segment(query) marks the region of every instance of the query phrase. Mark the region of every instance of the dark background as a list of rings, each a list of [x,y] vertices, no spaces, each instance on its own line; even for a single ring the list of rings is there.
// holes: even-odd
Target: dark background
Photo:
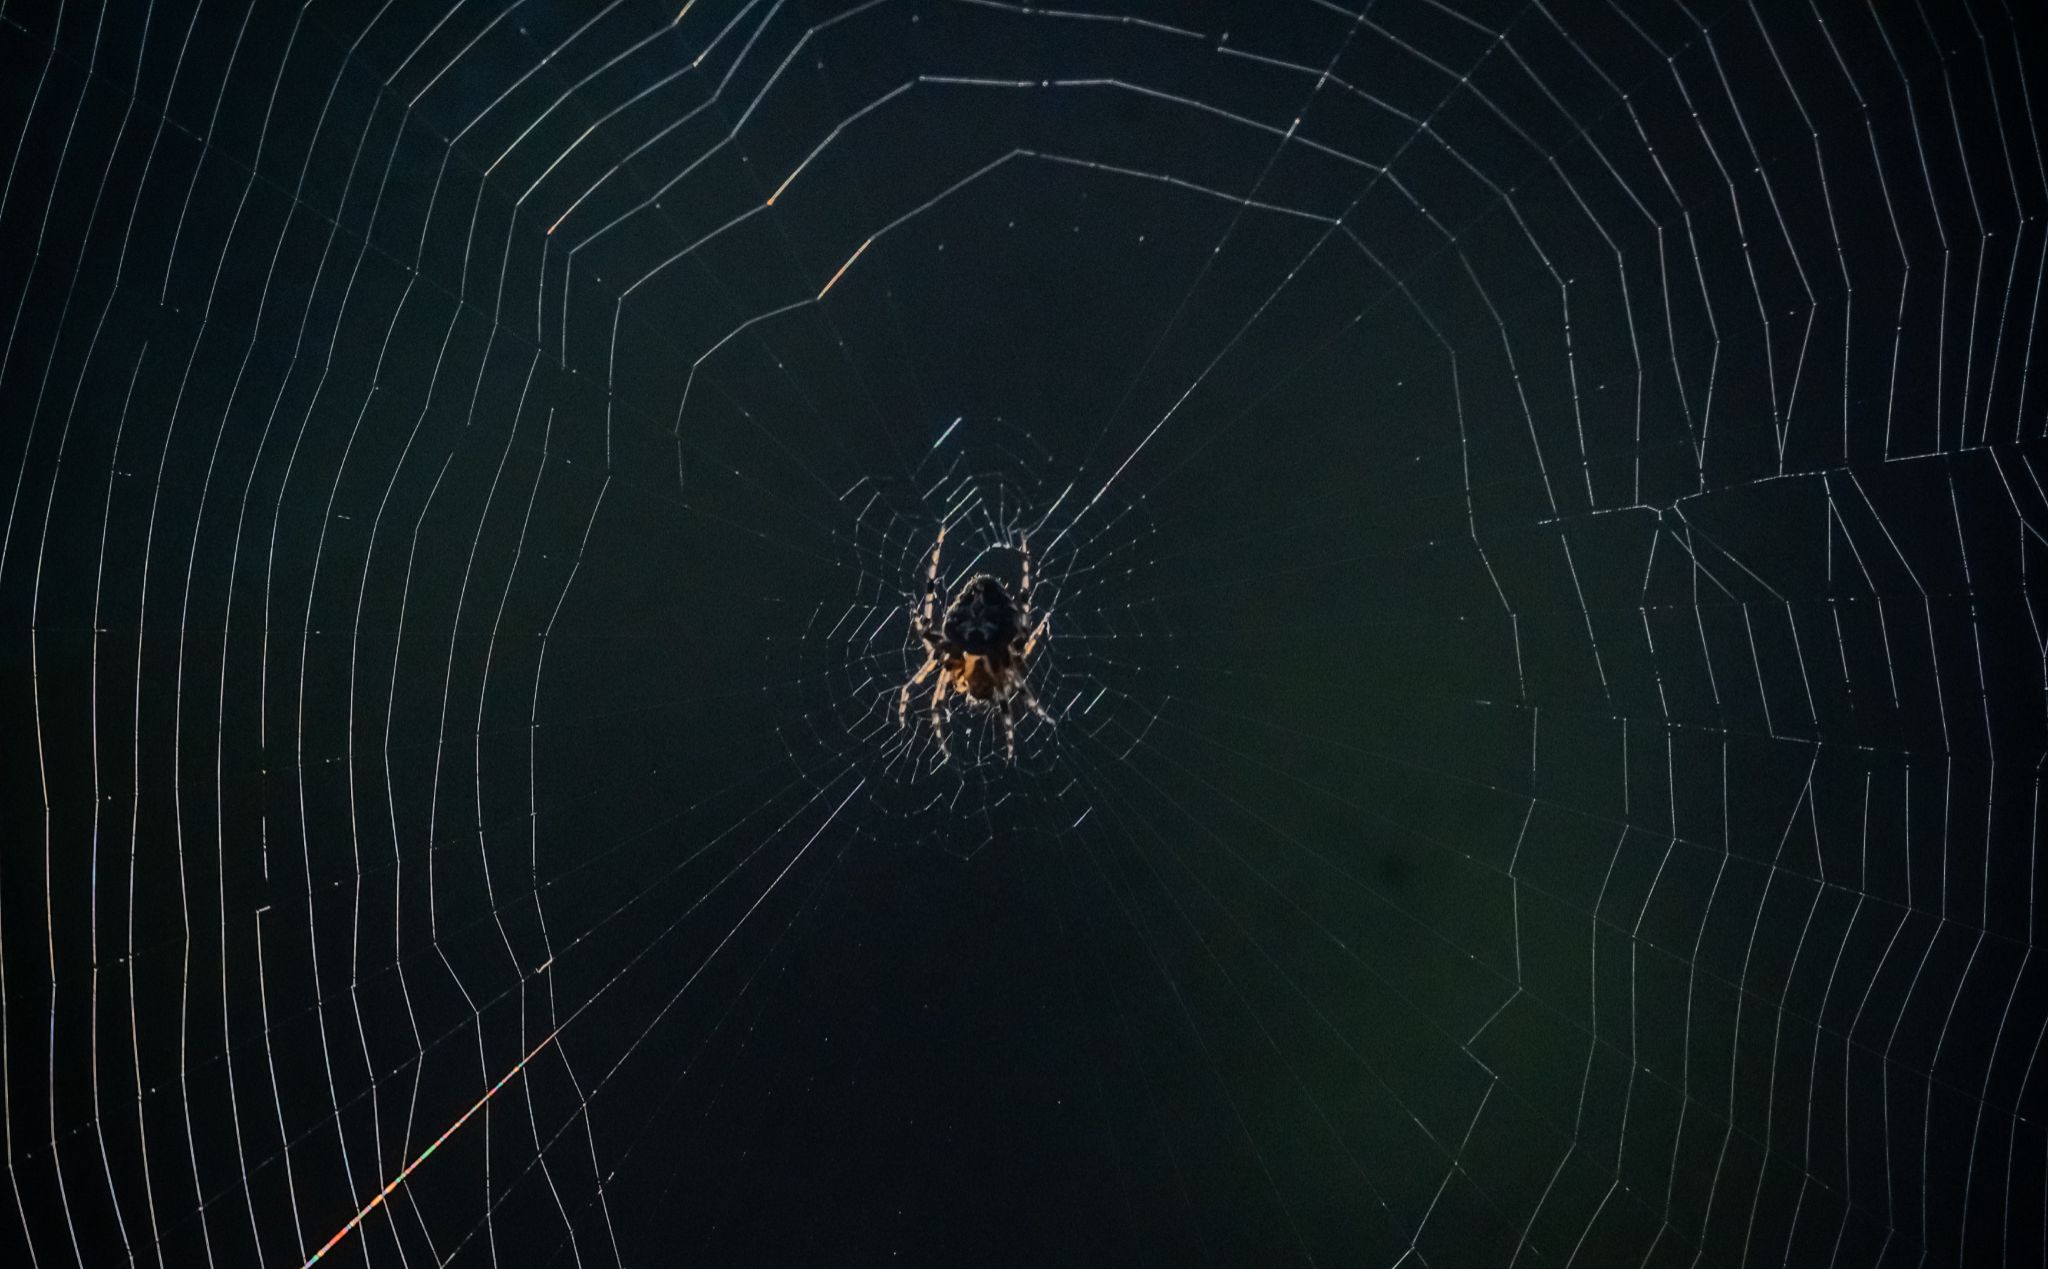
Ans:
[[[2048,394],[2038,323],[2048,260],[2039,18],[2027,4],[1006,3],[161,3],[0,8],[0,498],[0,959],[9,1264],[301,1265],[405,1172],[326,1264],[2038,1264],[2048,1246],[2048,966],[2040,952]],[[985,569],[1015,588],[1027,540],[1049,632],[1029,671],[1052,724],[1021,714],[1015,765],[986,719],[954,711],[943,762],[920,697],[899,729],[896,692],[921,664],[908,613],[941,522],[948,583]]]

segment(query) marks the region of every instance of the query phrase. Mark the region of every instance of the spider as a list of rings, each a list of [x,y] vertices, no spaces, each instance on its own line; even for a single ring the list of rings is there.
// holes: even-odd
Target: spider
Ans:
[[[1028,663],[1049,623],[1050,613],[1032,624],[1032,574],[1028,540],[1018,542],[1022,560],[1018,598],[1014,601],[998,580],[986,573],[973,575],[954,592],[941,614],[938,572],[947,530],[942,526],[929,558],[924,599],[911,613],[912,632],[925,644],[928,658],[899,694],[899,727],[907,725],[912,693],[936,673],[938,679],[931,690],[930,723],[944,761],[953,757],[946,737],[944,705],[949,692],[964,698],[971,708],[994,710],[1002,725],[1007,761],[1016,761],[1015,720],[1020,704],[1048,722],[1052,721],[1027,684]]]

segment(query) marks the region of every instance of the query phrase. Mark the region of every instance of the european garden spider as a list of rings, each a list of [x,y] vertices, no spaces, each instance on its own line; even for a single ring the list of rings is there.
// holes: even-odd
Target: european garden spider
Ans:
[[[906,726],[912,693],[937,671],[931,694],[929,720],[944,761],[953,757],[946,737],[944,705],[949,692],[963,698],[971,708],[994,710],[1002,725],[1007,760],[1016,762],[1015,717],[1020,703],[1050,724],[1051,720],[1026,683],[1027,665],[1049,623],[1050,613],[1032,624],[1032,574],[1028,540],[1018,542],[1022,559],[1018,599],[1014,602],[996,578],[984,573],[971,577],[956,590],[940,615],[939,565],[947,532],[942,526],[929,558],[924,600],[912,610],[912,631],[926,646],[928,658],[899,694],[899,727]]]

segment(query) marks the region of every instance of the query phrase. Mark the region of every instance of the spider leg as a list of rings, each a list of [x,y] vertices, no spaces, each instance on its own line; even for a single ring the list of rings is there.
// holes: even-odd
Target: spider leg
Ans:
[[[1037,642],[1043,635],[1050,623],[1051,616],[1049,612],[1045,617],[1040,620],[1025,640],[1018,654],[1021,659],[1028,660],[1035,650]]]
[[[937,658],[929,657],[912,679],[906,682],[899,696],[899,728],[907,724],[907,711],[913,691],[926,679],[939,664]]]
[[[1020,677],[1016,684],[1016,695],[1042,720],[1050,725],[1056,725],[1055,721],[1042,705],[1031,690],[1027,682]]]
[[[937,579],[943,546],[946,536],[946,527],[942,525],[932,550],[927,570],[922,634],[938,624],[937,602],[939,593]]]
[[[1021,573],[1019,591],[1022,619],[1025,624],[1029,624],[1032,611],[1032,559],[1028,543],[1028,535],[1020,536],[1018,549],[1021,557]]]
[[[1014,766],[1016,760],[1015,727],[1014,713],[1009,700],[1003,703],[1000,713],[1003,730],[1007,761]]]
[[[930,720],[933,734],[941,753],[942,761],[950,762],[952,755],[945,733],[942,706],[950,681],[947,675],[941,673],[931,693]]]

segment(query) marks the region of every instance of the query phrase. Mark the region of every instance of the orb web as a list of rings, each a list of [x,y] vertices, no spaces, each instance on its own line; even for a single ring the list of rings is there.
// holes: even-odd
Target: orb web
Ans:
[[[2034,360],[2048,251],[2038,21],[2016,6],[1426,0],[1287,4],[855,0],[281,6],[161,1],[147,6],[8,5],[0,17],[3,534],[0,538],[0,1035],[11,1249],[28,1264],[773,1263],[863,1257],[1402,1264],[2036,1263],[2048,1246],[2038,854],[2048,655],[2033,578],[2048,558],[2048,422]],[[986,714],[948,714],[951,755],[899,693],[924,659],[910,620],[941,525],[947,586],[1033,558],[1035,602],[1050,615],[1013,761]]]

